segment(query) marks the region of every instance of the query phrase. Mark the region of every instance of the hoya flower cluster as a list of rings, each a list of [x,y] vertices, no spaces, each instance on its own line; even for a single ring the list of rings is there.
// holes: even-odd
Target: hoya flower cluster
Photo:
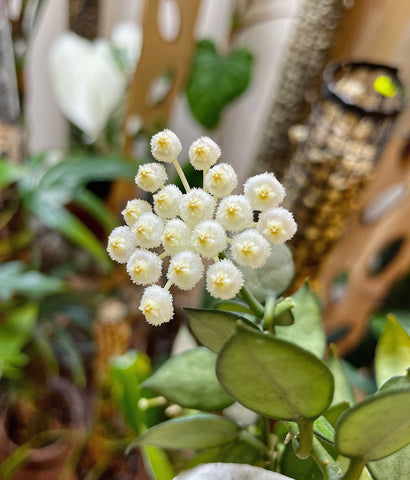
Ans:
[[[225,163],[217,163],[221,153],[217,144],[208,137],[201,137],[192,144],[189,151],[189,159],[194,168],[203,172],[203,188],[190,188],[177,159],[181,151],[180,141],[174,133],[167,129],[152,136],[151,149],[154,158],[160,162],[173,163],[185,188],[185,194],[173,184],[166,184],[168,177],[164,165],[160,163],[150,163],[140,166],[135,181],[142,190],[153,193],[153,205],[142,199],[131,199],[122,212],[126,225],[114,229],[108,240],[108,252],[112,259],[125,265],[131,279],[135,284],[147,286],[145,290],[139,307],[150,324],[159,325],[170,320],[173,315],[173,299],[169,289],[173,284],[182,290],[190,290],[202,279],[205,270],[204,259],[208,267],[206,273],[206,288],[214,298],[231,299],[238,294],[243,285],[243,276],[239,266],[258,268],[264,265],[270,254],[270,243],[279,244],[289,240],[296,231],[296,224],[291,213],[280,206],[285,194],[284,188],[271,172],[250,177],[245,183],[242,195],[231,195],[237,184],[237,176],[233,168]],[[156,284],[162,275],[162,258],[170,256],[165,288]],[[158,254],[150,250],[161,246],[164,253]],[[220,254],[229,248],[231,260]]]

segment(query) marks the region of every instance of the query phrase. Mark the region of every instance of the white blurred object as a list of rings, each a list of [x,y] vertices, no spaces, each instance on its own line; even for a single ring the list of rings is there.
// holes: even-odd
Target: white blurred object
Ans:
[[[200,465],[192,469],[182,473],[173,479],[175,480],[292,480],[291,478],[265,469],[244,464],[214,463]]]
[[[140,27],[133,22],[129,21],[123,21],[115,25],[111,34],[112,45],[121,51],[127,73],[132,73],[135,69],[141,53],[142,41],[142,33]]]
[[[103,39],[91,42],[69,32],[62,35],[51,48],[49,62],[51,77],[56,100],[64,115],[87,135],[89,142],[93,142],[102,131],[110,115],[119,103],[124,93],[127,82],[126,77],[117,65],[111,52],[109,43]]]

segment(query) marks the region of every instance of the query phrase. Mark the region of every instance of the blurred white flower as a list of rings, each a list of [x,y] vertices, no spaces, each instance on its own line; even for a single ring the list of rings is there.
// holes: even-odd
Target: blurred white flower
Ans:
[[[147,250],[137,248],[127,262],[127,271],[132,281],[138,285],[148,285],[157,282],[161,276],[162,262],[160,258],[155,254]]]
[[[121,226],[114,229],[111,233],[108,239],[108,243],[107,250],[111,258],[115,261],[119,263],[126,263],[134,250],[136,246],[136,242],[133,236],[129,227],[125,226]]]
[[[189,150],[189,157],[191,165],[197,170],[207,170],[213,165],[217,162],[221,154],[220,148],[213,140],[208,137],[202,137],[193,142]]]
[[[166,253],[170,255],[174,255],[179,252],[188,249],[190,245],[191,235],[191,229],[186,223],[179,219],[172,219],[166,223],[163,233],[162,238],[162,244]]]
[[[157,163],[147,163],[149,164],[144,164],[139,167],[137,174],[135,178],[135,182],[142,190],[153,193],[163,187],[168,178],[168,176],[164,167],[164,166]]]
[[[132,226],[138,219],[142,214],[152,212],[152,207],[147,201],[139,199],[134,199],[127,202],[125,209],[121,212],[125,221],[128,226]]]
[[[230,194],[237,185],[237,175],[232,166],[225,163],[221,163],[211,168],[206,175],[204,181],[204,186],[206,190],[217,198],[224,197]]]
[[[215,263],[209,267],[207,272],[206,287],[211,296],[226,300],[234,298],[239,292],[243,284],[243,276],[241,271],[228,259],[225,259]]]
[[[268,209],[276,207],[282,203],[285,195],[285,189],[282,184],[278,181],[273,173],[265,173],[251,177],[244,183],[244,195],[250,202],[253,208],[256,210],[266,211]]]
[[[139,308],[144,315],[148,323],[157,326],[167,322],[171,320],[174,312],[173,307],[173,298],[169,291],[157,285],[153,285],[145,289]]]
[[[293,237],[297,229],[297,225],[291,212],[281,207],[278,207],[262,213],[259,218],[257,226],[258,231],[270,242],[276,244],[281,244],[287,241]]]
[[[191,251],[182,251],[171,258],[167,276],[170,281],[182,290],[190,290],[196,285],[201,278],[203,273],[203,264],[200,255]]]
[[[85,133],[89,142],[95,141],[105,126],[109,117],[117,106],[124,94],[127,82],[126,76],[121,71],[113,57],[109,43],[101,39],[94,42],[89,41],[73,33],[67,33],[60,36],[51,48],[49,59],[50,72],[56,101],[63,113],[68,119]]]
[[[254,269],[259,268],[264,265],[270,253],[270,246],[267,240],[259,233],[254,229],[249,229],[242,232],[233,238],[231,248],[233,259],[240,265],[246,266]]]
[[[111,34],[111,39],[113,46],[119,50],[127,73],[132,73],[135,69],[140,56],[142,44],[142,35],[141,28],[133,22],[129,21],[124,21],[115,25]]]
[[[166,129],[154,135],[151,139],[150,145],[152,154],[155,159],[162,162],[171,163],[177,160],[178,155],[181,151],[181,144],[179,139],[173,131]]]

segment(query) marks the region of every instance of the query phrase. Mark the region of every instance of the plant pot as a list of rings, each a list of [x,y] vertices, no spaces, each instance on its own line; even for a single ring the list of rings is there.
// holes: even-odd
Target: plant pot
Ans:
[[[81,436],[67,435],[62,435],[50,443],[40,448],[32,448],[28,451],[25,463],[11,476],[9,480],[55,480],[59,479],[69,456],[75,449]],[[84,427],[84,405],[79,391],[66,379],[56,377],[47,381],[47,398],[49,402],[50,408],[48,413],[52,412],[51,428],[68,430],[79,433]],[[16,402],[8,408],[0,418],[0,464],[16,451],[20,446],[17,437],[18,410]],[[72,474],[65,478],[75,480],[76,476]]]

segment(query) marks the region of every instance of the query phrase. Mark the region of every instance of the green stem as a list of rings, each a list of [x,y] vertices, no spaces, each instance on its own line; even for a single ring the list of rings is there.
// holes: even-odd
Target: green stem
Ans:
[[[264,316],[264,307],[260,304],[249,290],[245,287],[246,286],[242,287],[239,293],[243,299],[248,305],[251,310],[257,318],[262,319]]]
[[[269,296],[266,300],[264,312],[263,322],[263,326],[264,330],[268,330],[272,333],[275,333],[274,318],[275,312],[276,298],[271,296]]]
[[[322,445],[318,439],[314,437],[312,450],[311,455],[314,460],[323,474],[325,480],[340,480],[340,476],[342,475],[342,471],[339,465],[337,465],[329,453]]]
[[[348,468],[344,475],[339,479],[341,480],[359,480],[361,476],[363,469],[365,465],[362,458],[360,457],[353,457],[355,458],[350,458],[350,460]]]
[[[274,313],[274,317],[277,317],[283,313],[287,311],[292,309],[295,305],[294,301],[290,298],[292,297],[288,297],[284,299],[279,303],[277,304],[276,305]]]
[[[301,459],[305,459],[309,457],[311,453],[313,445],[313,421],[305,420],[300,420],[298,424],[299,431],[297,440],[294,440],[295,450],[296,455]]]

